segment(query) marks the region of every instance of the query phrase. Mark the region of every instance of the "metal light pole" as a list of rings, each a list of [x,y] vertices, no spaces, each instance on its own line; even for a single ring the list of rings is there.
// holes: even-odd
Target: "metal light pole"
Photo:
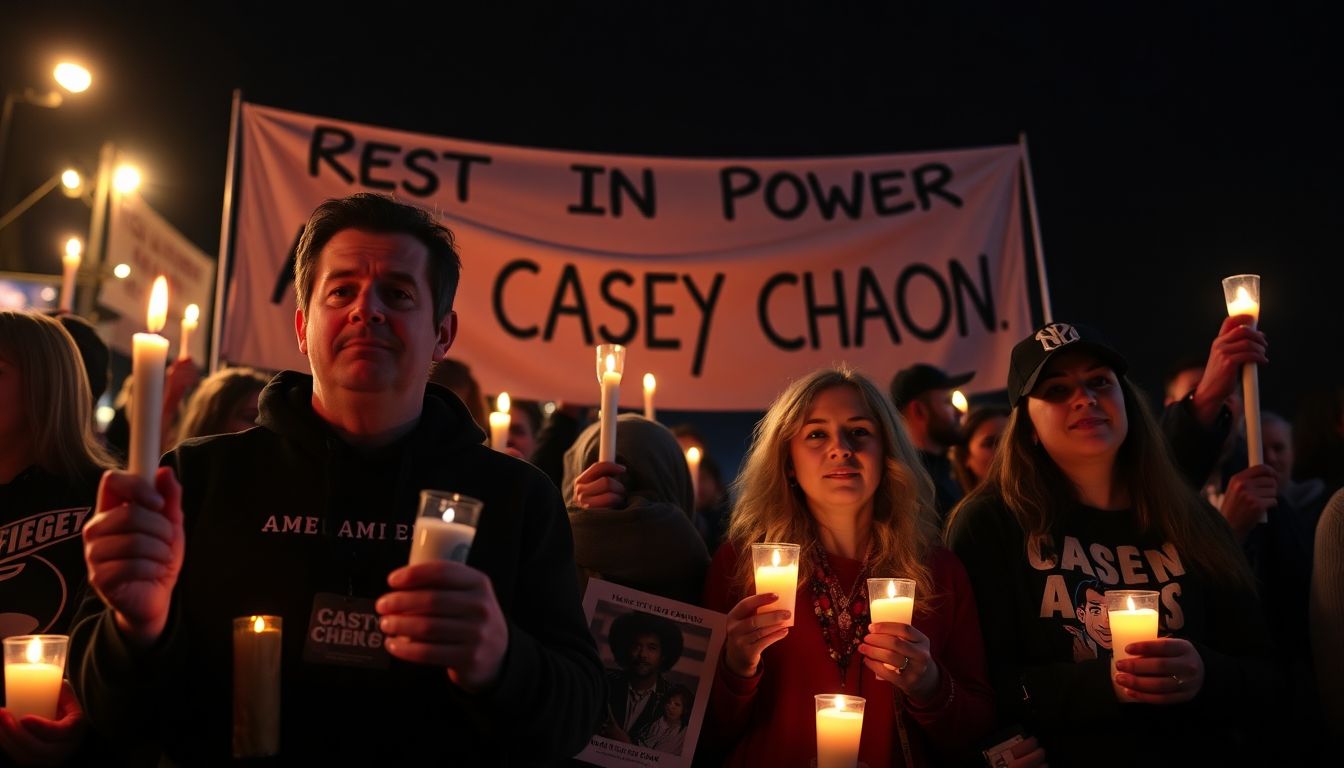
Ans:
[[[88,246],[86,250],[88,267],[93,274],[102,275],[101,267],[104,255],[106,234],[105,234],[113,171],[116,159],[116,150],[112,141],[105,141],[100,151],[99,162],[93,199]],[[78,296],[78,314],[87,318],[92,317],[96,294],[101,278]]]

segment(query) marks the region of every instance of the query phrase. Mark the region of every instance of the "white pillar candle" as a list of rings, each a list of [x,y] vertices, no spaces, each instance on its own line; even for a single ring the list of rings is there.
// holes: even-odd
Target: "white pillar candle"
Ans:
[[[31,635],[5,638],[5,709],[16,718],[31,715],[55,720],[62,682],[65,656],[68,637],[56,635]]]
[[[1249,466],[1263,465],[1263,443],[1260,412],[1260,403],[1257,364],[1249,363],[1242,367],[1242,378],[1246,436]],[[1251,328],[1257,327],[1260,313],[1260,292],[1259,275],[1232,275],[1223,281],[1225,298],[1229,316],[1248,315],[1252,318]],[[1260,522],[1267,522],[1267,513],[1261,515]]]
[[[279,754],[280,748],[282,622],[278,616],[247,616],[233,619],[233,707],[232,752],[235,758],[260,757]]]
[[[858,763],[865,698],[840,694],[816,695],[817,768],[854,768]]]
[[[702,455],[700,448],[692,446],[686,450],[685,455],[688,468],[692,483],[692,501],[693,507],[698,506],[698,494],[700,483],[700,466]]]
[[[511,403],[508,394],[502,392],[496,399],[497,409],[489,414],[489,421],[492,449],[499,451],[506,451],[511,423],[510,408]]]
[[[608,362],[609,368],[603,373],[601,383],[601,397],[599,461],[608,462],[615,460],[616,450],[616,432],[621,374],[610,367],[614,365],[614,357],[609,355]]]
[[[63,278],[59,305],[62,310],[72,313],[74,306],[74,297],[77,273],[81,262],[82,244],[78,238],[71,238],[67,241],[65,252],[62,257],[63,269]]]
[[[423,490],[420,496],[420,508],[416,519],[409,564],[414,565],[425,562],[444,560],[464,563],[468,556],[483,505],[479,500],[460,494],[434,490]]]
[[[131,410],[130,443],[128,471],[152,481],[159,461],[161,418],[165,372],[169,341],[156,333],[163,328],[166,318],[168,300],[166,279],[161,275],[154,281],[147,317],[148,333],[133,334],[133,397]]]
[[[799,546],[792,544],[765,543],[752,545],[753,553],[756,594],[773,593],[779,596],[777,600],[758,609],[757,613],[762,613],[780,610],[794,611],[796,606]],[[784,626],[793,626],[795,617],[791,615]]]
[[[181,324],[180,346],[178,359],[191,359],[190,344],[191,333],[197,329],[199,322],[199,306],[195,304],[189,304],[185,309]]]
[[[654,396],[656,388],[656,379],[652,373],[645,373],[643,379],[644,401],[644,417],[651,421],[656,421],[656,416],[654,401]]]

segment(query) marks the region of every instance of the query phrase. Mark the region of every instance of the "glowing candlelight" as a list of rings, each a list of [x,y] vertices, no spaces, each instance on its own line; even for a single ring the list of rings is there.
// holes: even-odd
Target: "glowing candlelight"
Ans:
[[[511,403],[509,396],[506,392],[501,392],[496,399],[496,410],[489,414],[489,421],[492,449],[499,451],[506,451],[511,423],[510,407]]]
[[[959,390],[954,390],[951,396],[951,401],[954,408],[962,414],[966,414],[968,410],[968,401],[965,395]]]
[[[181,323],[181,334],[179,354],[179,359],[190,359],[191,355],[189,347],[191,334],[198,328],[200,311],[199,306],[195,304],[190,304],[185,308]]]
[[[686,450],[685,455],[692,482],[692,505],[698,504],[698,492],[700,484],[700,466],[702,455],[700,448],[695,446],[691,446]]]
[[[800,548],[798,544],[778,543],[760,543],[752,545],[756,594],[773,593],[779,596],[777,600],[758,609],[757,613],[784,610],[793,612],[795,608]],[[794,626],[794,617],[791,615],[784,626]]]
[[[233,702],[232,747],[233,756],[239,758],[268,756],[278,754],[280,746],[282,619],[277,616],[248,616],[233,619]]]
[[[73,311],[76,276],[81,263],[82,243],[78,238],[70,238],[65,245],[65,251],[62,257],[63,269],[63,275],[59,306],[63,310],[68,312]]]
[[[1247,363],[1242,370],[1243,395],[1245,411],[1245,427],[1248,450],[1248,461],[1251,466],[1263,464],[1263,443],[1261,427],[1258,376],[1258,365]],[[1243,274],[1225,277],[1222,282],[1229,316],[1248,315],[1252,317],[1251,328],[1257,327],[1260,314],[1260,277],[1253,274]],[[1262,515],[1261,522],[1268,518]]]
[[[167,314],[168,298],[166,278],[160,275],[154,282],[149,303],[147,318],[148,333],[133,334],[133,399],[131,411],[131,435],[128,470],[151,481],[159,461],[161,418],[165,370],[169,341],[158,333],[164,326]]]
[[[652,421],[656,420],[654,402],[654,396],[656,388],[656,379],[652,373],[645,373],[643,379],[644,403],[644,414],[645,418]]]
[[[599,461],[606,462],[614,461],[616,454],[616,437],[617,415],[620,385],[624,367],[625,347],[615,344],[604,344],[597,347],[598,376],[601,388]]]

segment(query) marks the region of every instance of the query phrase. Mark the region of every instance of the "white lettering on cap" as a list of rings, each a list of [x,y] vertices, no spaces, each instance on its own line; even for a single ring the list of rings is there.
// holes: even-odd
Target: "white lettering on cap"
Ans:
[[[1035,339],[1039,341],[1046,352],[1052,351],[1079,339],[1079,334],[1073,326],[1065,323],[1052,323],[1039,330],[1035,335]]]

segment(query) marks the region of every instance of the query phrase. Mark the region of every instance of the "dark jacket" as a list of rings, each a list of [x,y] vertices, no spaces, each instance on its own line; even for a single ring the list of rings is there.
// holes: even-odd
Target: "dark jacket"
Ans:
[[[449,759],[461,765],[513,765],[551,762],[580,750],[602,714],[605,695],[602,671],[575,589],[571,535],[559,496],[544,475],[525,463],[488,449],[462,403],[446,390],[429,385],[420,422],[410,434],[382,450],[360,451],[346,444],[311,410],[312,377],[284,371],[261,394],[259,427],[236,434],[187,441],[165,457],[182,484],[187,549],[165,634],[155,648],[136,653],[123,642],[108,612],[95,598],[82,612],[72,643],[70,673],[92,723],[104,733],[159,740],[167,757],[183,764],[224,762],[231,752],[231,622],[234,617],[273,613],[283,618],[281,763],[373,760],[380,764],[407,764]],[[332,651],[330,613],[319,619],[318,600],[373,600],[387,592],[386,575],[407,561],[419,490],[429,488],[456,491],[485,501],[468,564],[486,573],[509,625],[508,647],[499,679],[492,691],[474,696],[454,686],[443,668],[403,662],[385,655],[375,621],[346,623],[345,650],[375,649],[361,661],[318,660],[315,651]]]

